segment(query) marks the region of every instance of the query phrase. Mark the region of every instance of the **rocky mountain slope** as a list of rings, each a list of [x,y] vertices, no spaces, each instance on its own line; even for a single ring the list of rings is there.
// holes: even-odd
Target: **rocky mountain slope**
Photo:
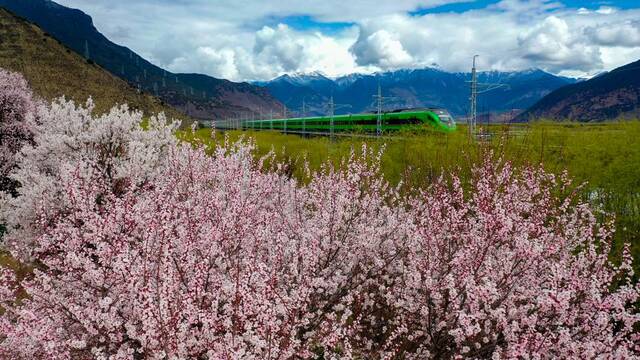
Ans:
[[[533,118],[544,118],[557,120],[594,121],[601,121],[620,118],[640,118],[640,60],[639,60],[588,80],[560,88],[544,97],[519,117],[522,121]]]
[[[0,7],[0,67],[21,73],[25,76],[36,93],[44,98],[49,100],[63,96],[84,103],[91,95],[96,105],[96,111],[103,112],[117,104],[128,103],[130,107],[141,110],[148,114],[164,111],[169,117],[184,118],[182,114],[153,96],[139,92],[124,81],[113,75],[96,64],[87,61],[83,57],[59,42],[36,26]]]

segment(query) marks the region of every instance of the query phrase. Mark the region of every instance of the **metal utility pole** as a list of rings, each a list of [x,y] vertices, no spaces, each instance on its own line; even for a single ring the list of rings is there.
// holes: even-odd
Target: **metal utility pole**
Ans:
[[[270,110],[270,130],[273,130],[273,110]]]
[[[306,131],[306,101],[303,97],[302,110],[302,130],[304,134]]]
[[[89,41],[85,40],[85,45],[84,56],[86,60],[88,60],[90,59],[90,55],[88,42]]]
[[[470,136],[474,136],[476,132],[477,118],[477,103],[478,95],[483,93],[497,89],[503,87],[508,88],[509,86],[505,84],[495,83],[496,84],[486,83],[478,83],[477,71],[476,66],[476,59],[480,55],[474,55],[473,59],[473,63],[470,84],[470,112],[468,120],[469,134]],[[479,90],[481,86],[483,90]]]
[[[287,109],[286,105],[283,104],[283,130],[286,135],[287,132]]]
[[[330,137],[332,141],[334,138],[334,106],[333,96],[331,96],[330,99],[329,110],[330,114]]]
[[[382,133],[382,116],[383,98],[382,93],[381,86],[382,85],[378,84],[378,92],[376,96],[375,97],[377,101],[377,111],[376,132],[376,137],[380,137]]]
[[[376,102],[376,111],[377,115],[376,128],[376,134],[379,138],[382,134],[383,119],[383,115],[384,101],[387,100],[391,100],[398,99],[395,97],[384,97],[382,94],[382,89],[380,83],[378,83],[378,89],[377,94],[373,96]]]
[[[470,106],[470,116],[468,120],[469,135],[472,136],[475,134],[475,129],[477,117],[477,80],[476,59],[480,55],[474,55],[473,60],[472,72],[471,77],[471,83]]]
[[[350,108],[351,106],[352,105],[344,104],[335,104],[333,97],[333,95],[331,95],[329,105],[330,128],[330,136],[332,140],[334,140],[335,134],[335,111],[338,109],[346,108]]]

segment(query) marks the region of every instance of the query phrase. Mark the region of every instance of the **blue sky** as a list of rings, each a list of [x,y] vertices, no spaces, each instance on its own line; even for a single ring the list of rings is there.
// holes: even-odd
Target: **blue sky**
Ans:
[[[115,42],[130,47],[155,63],[173,71],[202,73],[234,80],[266,80],[285,73],[320,71],[332,77],[355,72],[371,72],[436,65],[446,71],[468,71],[471,56],[480,54],[480,67],[485,70],[518,70],[537,68],[566,76],[587,76],[622,65],[640,58],[640,0],[602,1],[552,0],[480,0],[472,1],[450,0],[271,0],[136,0],[58,0],[61,4],[81,9],[93,17],[97,28]]]

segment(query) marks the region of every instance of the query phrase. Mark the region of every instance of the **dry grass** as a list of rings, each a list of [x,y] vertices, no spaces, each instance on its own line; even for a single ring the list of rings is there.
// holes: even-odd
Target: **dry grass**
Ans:
[[[169,117],[186,118],[183,114],[148,94],[140,94],[126,83],[95,64],[87,61],[82,57],[43,32],[40,28],[0,8],[0,67],[21,73],[25,76],[36,93],[48,100],[63,96],[83,104],[91,95],[96,105],[96,113],[103,113],[115,105],[127,103],[132,108],[142,110],[148,115],[164,111]]]

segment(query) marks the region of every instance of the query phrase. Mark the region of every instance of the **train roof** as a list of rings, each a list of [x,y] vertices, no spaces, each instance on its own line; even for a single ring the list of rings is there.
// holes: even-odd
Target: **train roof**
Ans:
[[[441,111],[448,112],[448,110],[444,108],[434,107],[422,107],[420,108],[407,108],[395,109],[389,112],[395,113],[400,112],[410,112],[429,111]]]

